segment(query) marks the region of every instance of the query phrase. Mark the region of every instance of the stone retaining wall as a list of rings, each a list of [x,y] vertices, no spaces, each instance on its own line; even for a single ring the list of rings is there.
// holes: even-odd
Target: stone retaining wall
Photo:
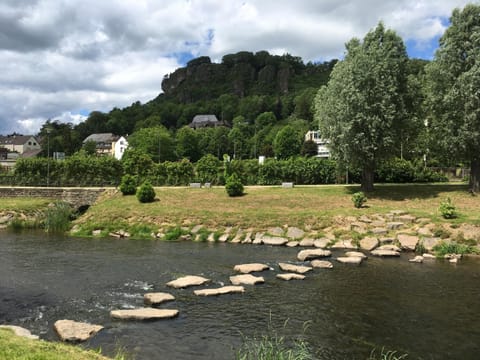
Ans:
[[[19,197],[50,198],[65,201],[78,208],[79,207],[87,205],[91,205],[96,201],[98,197],[105,189],[103,188],[73,188],[51,187],[0,187],[0,198],[5,197]]]

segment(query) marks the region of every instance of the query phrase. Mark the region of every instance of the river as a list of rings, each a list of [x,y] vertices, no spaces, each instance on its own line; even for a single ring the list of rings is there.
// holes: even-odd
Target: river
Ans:
[[[86,239],[51,236],[39,233],[0,233],[0,324],[13,324],[25,327],[44,339],[58,341],[51,325],[60,318],[101,324],[106,328],[82,346],[101,349],[107,355],[111,355],[120,347],[137,359],[233,359],[244,337],[266,334],[272,328],[287,336],[302,336],[311,346],[318,359],[366,359],[372,350],[390,349],[409,354],[408,359],[478,359],[480,348],[480,259],[464,259],[456,265],[436,260],[416,264],[408,263],[406,254],[398,259],[382,259],[371,257],[359,266],[348,266],[334,262],[334,269],[315,269],[302,281],[286,282],[275,278],[279,261],[294,262],[299,249],[267,246],[150,241],[122,239]],[[192,289],[177,290],[166,288],[165,283],[182,275],[202,275],[213,280],[212,286],[228,284],[234,265],[249,262],[265,262],[275,270],[264,272],[265,284],[247,288],[246,293],[204,298],[195,296]],[[176,296],[176,300],[161,307],[179,309],[180,315],[176,319],[144,322],[128,322],[110,319],[109,310],[139,307],[143,305],[143,293],[152,291],[167,291]]]

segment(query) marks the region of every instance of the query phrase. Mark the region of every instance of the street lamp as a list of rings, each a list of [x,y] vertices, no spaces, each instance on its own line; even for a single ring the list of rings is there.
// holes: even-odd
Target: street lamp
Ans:
[[[50,165],[50,152],[49,137],[51,132],[51,128],[46,128],[47,136],[47,187],[49,187]]]

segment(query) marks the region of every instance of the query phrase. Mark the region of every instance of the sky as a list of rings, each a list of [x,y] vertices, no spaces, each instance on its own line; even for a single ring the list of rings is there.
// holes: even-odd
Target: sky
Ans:
[[[0,134],[18,133],[35,135],[47,119],[77,124],[85,119],[91,111],[109,111],[115,107],[122,108],[138,101],[144,103],[156,97],[161,91],[162,78],[195,57],[208,56],[215,62],[220,62],[223,55],[237,52],[266,50],[273,54],[281,55],[287,53],[300,57],[305,61],[321,62],[343,57],[346,42],[354,37],[361,38],[381,21],[404,39],[410,57],[432,59],[440,37],[448,26],[452,10],[457,7],[461,8],[471,1],[457,0],[192,0],[0,0]]]

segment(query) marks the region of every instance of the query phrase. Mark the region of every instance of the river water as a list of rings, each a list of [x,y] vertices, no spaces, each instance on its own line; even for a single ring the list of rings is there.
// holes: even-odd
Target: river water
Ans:
[[[366,359],[374,347],[379,352],[383,348],[409,354],[408,359],[478,359],[480,348],[480,259],[465,259],[455,265],[442,261],[432,261],[421,264],[408,263],[406,254],[399,259],[380,259],[371,257],[360,266],[348,266],[334,262],[334,269],[315,269],[302,281],[287,282],[274,278],[278,271],[278,261],[295,262],[298,249],[265,246],[179,242],[144,241],[123,239],[85,239],[58,237],[32,233],[0,233],[0,323],[20,325],[47,340],[59,340],[51,327],[58,318],[101,324],[106,328],[82,346],[101,349],[108,356],[120,347],[137,359],[233,359],[244,337],[264,335],[272,328],[288,338],[301,336],[309,343],[317,359]],[[213,280],[212,286],[228,284],[234,265],[249,262],[266,262],[273,270],[264,272],[265,284],[247,288],[246,293],[204,298],[195,296],[192,289],[177,290],[166,288],[165,283],[182,275],[202,275]],[[127,322],[110,319],[109,310],[139,307],[143,305],[143,293],[152,291],[166,291],[176,295],[176,300],[161,307],[179,309],[180,315],[176,319],[144,322]]]

